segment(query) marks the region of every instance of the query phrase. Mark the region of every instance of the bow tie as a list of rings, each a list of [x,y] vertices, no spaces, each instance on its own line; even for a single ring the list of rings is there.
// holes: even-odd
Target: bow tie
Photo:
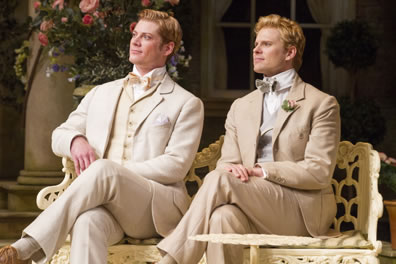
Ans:
[[[139,84],[143,86],[146,91],[148,88],[149,90],[151,81],[150,77],[141,77],[131,72],[131,73],[128,74],[128,81],[127,79],[128,84]]]
[[[275,90],[276,82],[277,84],[276,78],[265,77],[264,80],[258,79],[256,79],[256,87],[263,93],[272,92]]]

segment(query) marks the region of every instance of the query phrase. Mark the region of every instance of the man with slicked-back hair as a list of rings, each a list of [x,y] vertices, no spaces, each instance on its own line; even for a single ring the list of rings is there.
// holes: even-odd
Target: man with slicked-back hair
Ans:
[[[305,40],[301,27],[295,22],[277,15],[270,15],[259,19],[255,27],[256,39],[253,51],[254,71],[263,75],[263,79],[256,80],[257,90],[235,101],[232,105],[225,124],[226,131],[220,159],[215,170],[206,175],[204,182],[195,197],[189,209],[173,232],[157,245],[164,255],[159,264],[197,264],[206,250],[208,264],[243,264],[242,247],[188,240],[189,236],[212,233],[255,233],[306,236],[317,236],[326,234],[336,213],[336,204],[331,184],[340,134],[339,106],[335,98],[324,93],[303,81],[296,72],[301,66]]]
[[[203,123],[203,104],[199,99],[175,83],[166,72],[166,62],[181,45],[181,28],[176,19],[164,12],[146,9],[139,14],[139,20],[133,31],[130,46],[130,62],[134,64],[133,71],[124,78],[97,86],[87,94],[75,111],[71,113],[66,122],[54,130],[52,140],[53,152],[60,156],[67,156],[73,160],[78,177],[55,202],[39,215],[37,219],[24,230],[22,238],[13,244],[0,250],[0,264],[28,263],[32,259],[37,263],[46,263],[63,244],[68,234],[71,233],[71,251],[70,260],[72,264],[91,263],[96,264],[107,263],[107,246],[119,242],[125,234],[138,239],[165,236],[173,230],[190,204],[183,180],[191,165],[199,144]]]

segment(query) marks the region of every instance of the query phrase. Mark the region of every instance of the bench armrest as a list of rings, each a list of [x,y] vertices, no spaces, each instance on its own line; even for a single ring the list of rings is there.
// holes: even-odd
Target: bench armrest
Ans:
[[[74,169],[74,165],[72,161],[69,159],[63,156],[62,161],[63,167],[62,171],[66,174],[63,180],[60,184],[53,186],[49,186],[42,189],[38,194],[36,198],[36,203],[38,207],[39,208],[43,210],[45,209],[57,199],[66,189],[73,181],[76,177],[77,176]]]

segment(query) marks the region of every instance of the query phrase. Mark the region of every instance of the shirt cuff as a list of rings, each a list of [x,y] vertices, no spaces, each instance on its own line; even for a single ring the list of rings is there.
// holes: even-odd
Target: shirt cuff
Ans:
[[[268,173],[264,168],[257,164],[256,163],[255,167],[260,167],[262,171],[263,174],[264,175],[259,178],[267,179],[268,177]]]
[[[269,178],[268,177],[268,173],[265,169],[261,167],[263,174],[262,178],[265,179]]]

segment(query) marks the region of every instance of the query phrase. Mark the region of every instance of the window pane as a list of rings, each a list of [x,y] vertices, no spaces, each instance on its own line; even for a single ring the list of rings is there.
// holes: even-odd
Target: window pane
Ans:
[[[224,28],[224,33],[226,46],[227,64],[227,90],[249,90],[249,82],[250,60],[251,53],[250,46],[250,29],[238,28]]]
[[[310,12],[307,2],[307,0],[296,0],[296,19],[298,23],[316,23],[313,18]]]
[[[233,0],[231,4],[225,13],[221,20],[221,22],[249,22],[250,20],[250,8],[251,10],[250,0]],[[224,12],[224,10],[216,10],[216,14],[220,14]],[[220,5],[216,3],[216,9]],[[219,1],[218,3],[222,3],[221,2],[222,1],[216,0]]]
[[[260,16],[265,16],[271,14],[277,14],[281,16],[288,17],[290,17],[290,0],[280,0],[282,1],[276,0],[257,0],[256,3],[256,22]]]
[[[320,51],[320,47],[321,29],[304,29],[304,34],[306,38],[306,46],[304,51],[302,68],[301,66],[299,73],[302,78],[305,82],[309,83],[316,87],[322,89],[321,80]]]

